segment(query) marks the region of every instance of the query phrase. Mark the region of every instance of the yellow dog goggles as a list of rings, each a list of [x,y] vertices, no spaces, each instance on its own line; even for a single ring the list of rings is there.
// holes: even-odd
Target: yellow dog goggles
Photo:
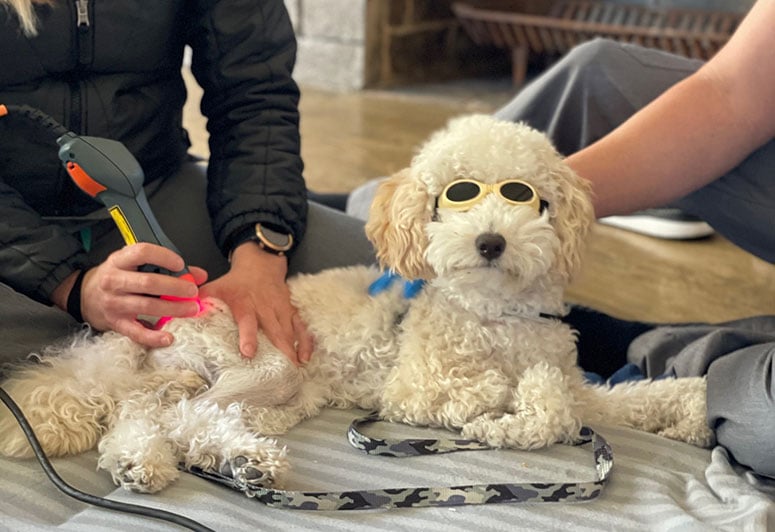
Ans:
[[[451,209],[459,211],[466,211],[479,202],[489,193],[496,193],[507,202],[514,205],[528,206],[541,213],[546,206],[546,202],[541,200],[537,192],[533,186],[523,181],[516,179],[509,179],[493,184],[484,183],[471,179],[458,179],[448,184],[443,190],[437,201],[437,207]]]

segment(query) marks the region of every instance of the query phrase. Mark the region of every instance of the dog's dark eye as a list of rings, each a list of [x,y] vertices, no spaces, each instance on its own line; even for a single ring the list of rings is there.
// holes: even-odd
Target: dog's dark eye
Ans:
[[[533,192],[529,187],[524,184],[516,182],[509,182],[502,185],[500,189],[500,192],[502,196],[511,201],[518,202],[525,202],[530,201],[533,197]]]
[[[469,200],[476,197],[480,192],[480,188],[478,184],[471,182],[461,182],[453,185],[447,189],[445,195],[448,200],[454,202],[461,202]]]

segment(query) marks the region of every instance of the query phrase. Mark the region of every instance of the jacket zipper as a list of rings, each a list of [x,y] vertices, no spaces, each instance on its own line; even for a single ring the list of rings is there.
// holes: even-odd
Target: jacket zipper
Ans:
[[[88,4],[88,0],[76,0],[77,18],[77,25],[79,28],[83,26],[88,27],[89,25]]]
[[[75,69],[77,72],[81,71],[92,62],[91,22],[89,14],[89,0],[74,0],[76,12],[75,22],[76,30],[76,40],[75,44],[76,48],[77,64]],[[80,76],[76,75],[71,82],[71,94],[70,129],[81,134],[86,134],[82,129],[83,97]]]
[[[75,0],[76,10],[76,26],[78,33],[78,55],[80,67],[91,64],[92,60],[91,25],[89,14],[89,0]]]
[[[83,115],[85,103],[82,89],[81,72],[92,63],[93,46],[92,41],[92,23],[89,13],[89,0],[74,0],[75,14],[75,56],[77,60],[74,70],[74,74],[69,82],[70,88],[70,107],[68,129],[78,134],[84,135],[88,132],[84,130]],[[77,203],[75,187],[70,187],[65,183],[70,183],[70,178],[61,166],[59,172],[60,193],[58,197],[63,198],[62,205]]]

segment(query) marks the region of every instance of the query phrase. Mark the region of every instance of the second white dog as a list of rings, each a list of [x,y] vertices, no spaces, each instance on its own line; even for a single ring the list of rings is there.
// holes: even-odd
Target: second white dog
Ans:
[[[85,335],[43,354],[39,364],[20,369],[3,385],[24,409],[48,454],[74,454],[99,446],[100,464],[125,488],[153,493],[178,477],[177,466],[229,471],[246,485],[279,485],[289,462],[283,448],[267,436],[281,434],[326,406],[375,409],[387,420],[448,428],[495,446],[531,449],[574,440],[582,424],[606,423],[629,426],[699,445],[708,445],[714,437],[705,420],[705,383],[704,378],[633,383],[610,388],[587,385],[576,365],[575,333],[558,318],[564,311],[564,290],[579,265],[583,244],[593,218],[587,185],[567,167],[545,136],[523,125],[501,122],[485,115],[458,118],[427,142],[408,168],[382,184],[366,228],[382,264],[406,279],[426,281],[417,294],[407,294],[400,279],[378,291],[372,286],[381,274],[376,268],[350,267],[290,279],[293,302],[316,339],[316,350],[307,366],[298,371],[260,334],[259,356],[251,362],[239,358],[236,327],[223,303],[210,300],[201,316],[167,324],[177,341],[170,348],[147,350],[116,334]],[[0,419],[1,453],[16,456],[30,455],[24,438],[4,412]]]

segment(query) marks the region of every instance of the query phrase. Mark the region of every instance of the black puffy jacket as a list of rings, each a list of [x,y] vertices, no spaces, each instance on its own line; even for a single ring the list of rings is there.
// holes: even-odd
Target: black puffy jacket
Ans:
[[[0,8],[0,104],[26,104],[39,108],[79,134],[115,139],[124,143],[140,162],[148,182],[169,177],[181,165],[189,144],[181,120],[186,93],[180,70],[185,44],[193,48],[192,72],[204,90],[202,110],[208,120],[211,154],[208,173],[208,203],[217,244],[227,254],[230,236],[247,225],[262,222],[293,234],[297,243],[304,233],[306,206],[298,128],[298,89],[291,76],[297,46],[283,0],[55,0],[53,6],[37,6],[40,21],[38,37],[23,37],[14,16]],[[60,165],[56,144],[22,121],[11,116],[0,119],[0,281],[36,299],[47,302],[53,289],[86,259],[79,240],[45,218],[53,216],[79,216],[102,207],[75,187]]]

